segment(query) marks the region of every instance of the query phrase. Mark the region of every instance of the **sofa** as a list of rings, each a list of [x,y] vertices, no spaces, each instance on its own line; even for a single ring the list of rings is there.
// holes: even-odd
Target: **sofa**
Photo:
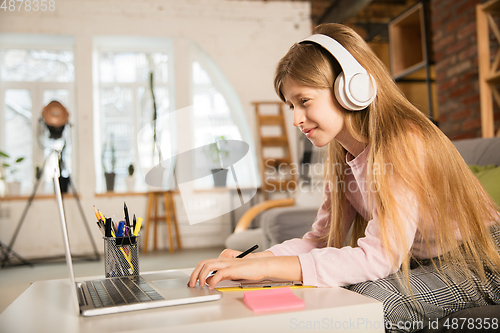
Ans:
[[[226,243],[227,247],[243,251],[254,244],[258,244],[263,250],[288,239],[302,237],[311,227],[322,201],[321,196],[304,206],[299,194],[295,199],[293,206],[267,209],[260,214],[260,227],[235,233],[229,237]],[[495,138],[479,138],[455,141],[453,143],[464,159],[489,193],[500,206],[500,137]],[[479,320],[483,318],[500,318],[500,305],[492,305],[486,307],[467,309],[456,312],[449,316],[441,319],[438,323],[438,328],[427,328],[419,332],[460,332],[448,326],[443,324],[455,318],[471,318]],[[482,332],[498,332],[490,327],[490,330],[478,330]],[[311,195],[306,195],[310,200]]]

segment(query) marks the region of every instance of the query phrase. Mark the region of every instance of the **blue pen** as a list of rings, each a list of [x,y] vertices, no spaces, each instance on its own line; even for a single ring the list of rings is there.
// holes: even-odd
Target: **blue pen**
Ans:
[[[118,225],[117,232],[117,237],[123,237],[124,221],[120,221]]]

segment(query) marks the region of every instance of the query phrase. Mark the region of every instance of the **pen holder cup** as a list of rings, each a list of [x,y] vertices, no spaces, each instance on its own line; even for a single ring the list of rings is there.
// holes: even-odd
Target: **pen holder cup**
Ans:
[[[115,277],[139,275],[139,259],[138,255],[139,249],[138,242],[139,236],[135,236],[131,237],[103,237],[104,241],[105,271],[105,278]]]

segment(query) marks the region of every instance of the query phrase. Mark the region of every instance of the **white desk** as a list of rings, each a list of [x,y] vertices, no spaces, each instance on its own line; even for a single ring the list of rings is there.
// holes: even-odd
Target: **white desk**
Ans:
[[[305,301],[305,306],[302,310],[256,314],[245,306],[243,299],[243,291],[224,292],[221,300],[210,302],[169,307],[93,317],[82,317],[77,314],[71,302],[69,279],[35,282],[0,315],[0,332],[12,333],[17,332],[77,333],[124,332],[239,332],[296,332],[300,331],[311,332],[384,332],[382,303],[342,288],[310,288],[292,289],[294,294]],[[182,269],[188,275],[193,269]],[[81,282],[88,278],[76,278]]]

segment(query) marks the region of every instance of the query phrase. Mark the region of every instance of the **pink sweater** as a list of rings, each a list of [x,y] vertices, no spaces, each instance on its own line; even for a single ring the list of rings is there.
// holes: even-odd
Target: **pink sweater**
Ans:
[[[342,286],[386,277],[395,271],[388,258],[382,244],[379,221],[377,217],[377,210],[369,211],[367,198],[370,184],[366,183],[368,147],[355,158],[351,154],[347,154],[347,169],[345,173],[345,185],[348,204],[345,216],[345,230],[349,230],[357,211],[369,222],[365,231],[365,237],[360,238],[357,243],[359,247],[354,248],[347,246],[340,248],[328,247],[324,244],[310,240],[325,236],[330,229],[325,227],[329,221],[330,199],[329,188],[325,192],[325,200],[319,211],[311,231],[305,234],[302,239],[293,239],[274,246],[269,249],[275,256],[298,256],[301,265],[304,285],[321,287]],[[402,218],[406,217],[406,221],[398,221],[406,224],[407,236],[408,243],[404,245],[416,258],[430,258],[440,254],[436,246],[430,240],[431,252],[427,251],[427,246],[422,240],[421,234],[417,229],[417,224],[422,222],[417,208],[410,196],[406,193],[397,196]],[[403,257],[396,256],[400,265]],[[457,233],[457,239],[461,240],[460,235]]]

